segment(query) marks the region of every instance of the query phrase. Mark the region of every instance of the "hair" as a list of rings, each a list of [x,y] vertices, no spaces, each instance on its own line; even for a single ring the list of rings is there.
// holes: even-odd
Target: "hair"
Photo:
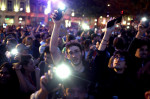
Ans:
[[[96,36],[97,38],[97,34],[93,34],[92,33],[91,38],[93,41]]]
[[[28,54],[26,55],[21,55],[21,59],[20,64],[21,65],[23,66],[28,64],[30,60],[31,58],[32,60],[32,56]]]
[[[50,46],[47,46],[44,51],[44,53],[46,53],[50,54],[49,47]]]
[[[14,66],[10,63],[7,62],[3,63],[0,67],[0,71],[3,67],[7,68],[10,74],[10,75],[14,75],[15,71],[11,68]]]
[[[92,44],[91,40],[90,39],[86,39],[84,42],[84,48],[87,49],[88,49],[90,44]]]
[[[125,58],[125,63],[128,69],[131,67],[132,63],[132,59],[130,57],[129,53],[126,51],[122,51],[118,50],[120,51],[115,51],[113,56],[117,55],[118,53],[120,56],[124,56]]]
[[[41,39],[40,34],[36,34],[35,37],[36,39],[40,39],[40,37]]]
[[[70,47],[75,46],[79,47],[79,48],[82,53],[83,49],[83,48],[80,43],[76,42],[70,42],[72,43],[68,42],[70,43],[66,44],[66,50],[67,54],[69,52],[67,51]]]
[[[68,42],[72,40],[75,40],[75,36],[71,34],[68,34],[66,37],[66,42]]]
[[[47,45],[50,41],[50,37],[46,39],[46,40]]]
[[[29,54],[25,55],[21,55],[21,58],[20,65],[22,65],[22,67],[27,66],[30,61],[33,57]],[[21,68],[22,73],[26,72],[25,71],[24,68]]]
[[[123,39],[119,37],[116,37],[113,42],[113,46],[117,49],[119,49],[123,50],[125,47],[125,45]]]

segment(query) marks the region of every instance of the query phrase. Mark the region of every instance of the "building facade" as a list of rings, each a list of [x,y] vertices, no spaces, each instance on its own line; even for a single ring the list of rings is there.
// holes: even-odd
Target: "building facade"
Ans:
[[[45,15],[44,12],[44,6],[43,4],[39,4],[38,1],[39,0],[0,0],[0,25],[4,25],[2,24],[5,23],[8,25],[36,25],[42,23],[40,22],[45,23],[49,22],[48,21],[48,15]]]

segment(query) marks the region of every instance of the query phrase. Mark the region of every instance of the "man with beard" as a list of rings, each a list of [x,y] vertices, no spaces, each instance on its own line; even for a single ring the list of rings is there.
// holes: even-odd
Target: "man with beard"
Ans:
[[[72,75],[70,79],[64,80],[64,85],[66,89],[64,90],[75,89],[73,88],[79,89],[83,89],[76,86],[75,87],[73,86],[67,87],[67,85],[71,84],[72,83],[79,83],[80,86],[80,79],[81,81],[85,80],[84,84],[87,88],[88,83],[89,84],[91,80],[92,82],[91,78],[94,78],[87,64],[89,64],[84,61],[84,52],[83,48],[79,42],[75,40],[73,40],[69,41],[66,45],[66,52],[68,60],[66,61],[64,61],[62,54],[61,56],[61,51],[59,51],[58,46],[58,40],[60,28],[61,24],[63,20],[62,18],[59,20],[55,20],[56,16],[57,16],[57,12],[56,11],[53,17],[54,27],[50,42],[50,51],[53,61],[53,62],[55,66],[59,66],[61,64],[68,64],[68,65],[72,70]],[[50,85],[49,83],[50,83],[51,82],[51,86],[53,81],[54,84],[53,79],[49,82],[48,79],[49,78],[45,75],[44,77],[43,75],[40,81],[41,82],[41,86],[40,90],[33,94],[32,93],[31,99],[46,99],[47,96],[49,96],[50,92],[50,91],[47,90],[46,86],[43,85],[43,82],[46,85]],[[87,89],[83,90],[85,91],[81,90],[85,93],[82,95],[76,95],[72,96],[73,98],[78,99],[86,99],[88,97],[87,94]],[[66,97],[70,97],[68,96],[72,94],[66,94],[66,95]],[[54,99],[51,97],[47,97],[50,99]],[[78,81],[74,79],[76,79],[77,77]],[[53,89],[51,89],[51,92],[52,92]],[[80,97],[83,96],[84,94],[84,97]],[[65,70],[64,72],[66,72]],[[66,87],[65,85],[66,84]],[[65,94],[64,95],[65,97]]]

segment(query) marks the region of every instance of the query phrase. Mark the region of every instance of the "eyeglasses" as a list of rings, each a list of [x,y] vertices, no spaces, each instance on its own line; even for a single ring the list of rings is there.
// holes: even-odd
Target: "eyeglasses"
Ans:
[[[114,55],[114,59],[119,59],[121,61],[125,61],[125,58],[121,56],[116,55],[115,57]]]

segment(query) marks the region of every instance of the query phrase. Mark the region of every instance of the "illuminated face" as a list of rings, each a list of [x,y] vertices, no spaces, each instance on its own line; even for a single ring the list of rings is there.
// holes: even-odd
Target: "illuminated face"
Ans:
[[[67,94],[66,99],[85,99],[86,94],[85,90],[82,89],[77,87],[73,87],[75,88],[67,88],[66,91]]]
[[[146,45],[142,46],[142,47],[137,49],[135,55],[136,57],[141,58],[147,58],[148,52],[148,47],[149,46]]]
[[[118,54],[114,56],[113,65],[114,71],[119,74],[125,73],[124,72],[125,70],[127,66],[126,67],[125,57],[121,56]]]
[[[52,63],[51,55],[48,53],[44,53],[44,61],[49,64]]]
[[[82,55],[81,51],[78,46],[72,46],[67,50],[68,52],[68,56],[67,54],[68,59],[70,59],[72,64],[76,66],[78,66],[82,61]]]
[[[0,84],[3,84],[8,83],[11,77],[11,76],[7,68],[6,67],[2,67],[2,69],[0,71]]]
[[[27,66],[24,66],[24,68],[26,71],[33,72],[35,69],[35,67],[33,59],[30,59],[29,64],[28,62]]]

